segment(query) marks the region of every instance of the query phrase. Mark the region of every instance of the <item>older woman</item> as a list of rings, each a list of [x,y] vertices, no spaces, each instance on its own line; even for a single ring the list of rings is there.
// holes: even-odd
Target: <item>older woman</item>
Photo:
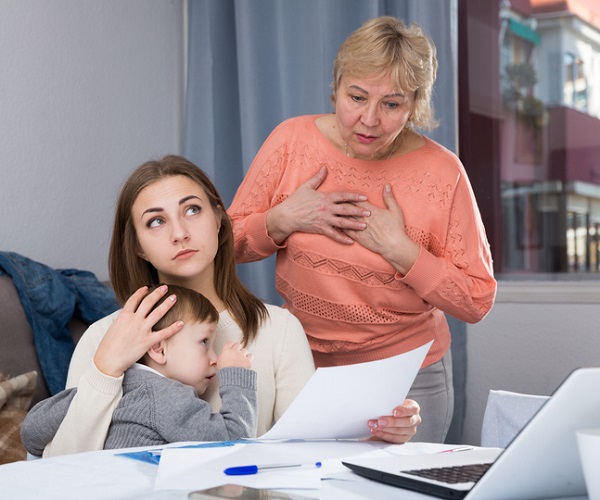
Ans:
[[[444,312],[469,323],[481,320],[493,305],[496,288],[489,246],[474,195],[463,165],[453,153],[416,131],[435,127],[431,98],[437,67],[435,46],[417,25],[405,26],[400,20],[387,16],[370,20],[349,36],[340,48],[333,66],[333,114],[292,118],[279,125],[262,146],[228,211],[234,223],[236,258],[239,262],[257,261],[277,252],[276,285],[289,310],[300,319],[308,338],[317,367],[370,361],[403,353],[433,340],[433,344],[408,396],[420,404],[422,419],[415,440],[441,442],[445,437],[454,411],[449,329]],[[392,417],[370,421],[372,428],[388,425]]]

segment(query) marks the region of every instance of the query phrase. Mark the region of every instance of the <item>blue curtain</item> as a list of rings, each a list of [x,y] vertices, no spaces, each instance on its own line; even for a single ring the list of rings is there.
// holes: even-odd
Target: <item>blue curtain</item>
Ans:
[[[438,50],[439,68],[433,101],[442,125],[428,135],[456,152],[456,57],[456,0],[189,0],[188,9],[189,27],[188,70],[184,154],[210,175],[228,205],[231,201],[261,144],[276,125],[285,119],[296,115],[331,112],[330,85],[332,78],[332,63],[339,46],[348,35],[368,19],[382,15],[392,15],[409,22],[418,22],[432,38]],[[250,289],[267,302],[281,304],[281,300],[274,288],[274,258],[261,262],[239,266],[240,275]]]
[[[368,19],[382,15],[389,15],[420,24],[436,44],[439,66],[434,93],[434,104],[441,126],[427,135],[454,152],[457,148],[457,0],[188,0],[188,62],[184,154],[210,175],[228,205],[260,146],[275,126],[285,119],[298,115],[331,112],[330,89],[334,56],[344,39]],[[274,257],[261,262],[239,265],[238,270],[245,284],[266,302],[277,304],[282,302],[274,287]],[[460,352],[453,353],[458,379],[464,381],[464,344],[459,341]],[[459,415],[462,403],[461,389],[457,387],[457,407]],[[464,328],[457,324],[459,337]]]

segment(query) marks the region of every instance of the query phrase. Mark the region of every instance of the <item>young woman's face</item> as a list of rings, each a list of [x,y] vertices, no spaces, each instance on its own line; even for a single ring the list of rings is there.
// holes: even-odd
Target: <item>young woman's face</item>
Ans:
[[[168,339],[165,344],[165,353],[166,359],[162,373],[169,378],[177,380],[182,383],[193,387],[197,390],[199,395],[203,394],[217,372],[217,355],[213,348],[215,335],[216,323],[202,322],[191,322],[184,325],[183,329]]]
[[[357,78],[350,75],[343,75],[336,93],[335,114],[340,135],[348,155],[362,159],[384,159],[395,150],[394,142],[407,123],[413,110],[415,93],[401,91],[393,81],[390,74],[369,78]]]
[[[200,291],[213,284],[214,262],[219,244],[220,217],[215,213],[203,188],[186,176],[172,176],[157,181],[143,189],[139,194],[132,207],[132,218],[139,245],[138,254],[152,264],[157,270],[160,282],[187,286]]]

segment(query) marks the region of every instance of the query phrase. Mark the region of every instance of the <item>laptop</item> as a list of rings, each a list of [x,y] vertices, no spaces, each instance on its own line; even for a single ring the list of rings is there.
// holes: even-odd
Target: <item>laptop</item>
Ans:
[[[393,456],[378,458],[357,457],[341,462],[357,474],[380,482],[446,499],[525,499],[579,496],[586,496],[586,487],[577,447],[576,430],[600,426],[600,368],[578,368],[570,374],[522,430],[518,433],[505,450],[494,448],[478,448],[458,453],[442,453],[413,456]],[[480,477],[456,481],[456,475],[466,466],[477,469],[475,475]],[[443,469],[446,478],[432,479],[431,474],[441,472],[433,469]],[[447,467],[454,467],[448,474]]]

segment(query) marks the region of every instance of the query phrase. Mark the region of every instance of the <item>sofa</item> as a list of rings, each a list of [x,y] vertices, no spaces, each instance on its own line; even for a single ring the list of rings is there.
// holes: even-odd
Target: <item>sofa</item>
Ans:
[[[50,395],[45,381],[43,377],[34,342],[33,331],[28,321],[17,291],[10,276],[6,275],[0,275],[0,346],[0,373],[13,377],[33,371],[37,372],[37,384],[31,402],[31,406]],[[76,318],[72,318],[69,326],[75,345],[88,325]]]
[[[0,346],[0,417],[0,464],[26,459],[26,451],[20,439],[20,426],[30,407],[50,395],[48,387],[43,377],[34,341],[34,334],[23,308],[17,291],[10,276],[0,274]],[[68,326],[75,344],[88,326],[74,317]]]
[[[17,254],[3,252],[0,281],[0,464],[26,459],[26,452],[20,437],[21,424],[30,408],[38,402],[50,396],[50,386],[57,392],[63,388],[73,349],[90,323],[117,309],[118,305],[111,289],[97,280],[92,273],[70,269],[57,271]],[[22,287],[26,302],[22,302],[17,283]],[[33,328],[28,313],[34,322]]]

